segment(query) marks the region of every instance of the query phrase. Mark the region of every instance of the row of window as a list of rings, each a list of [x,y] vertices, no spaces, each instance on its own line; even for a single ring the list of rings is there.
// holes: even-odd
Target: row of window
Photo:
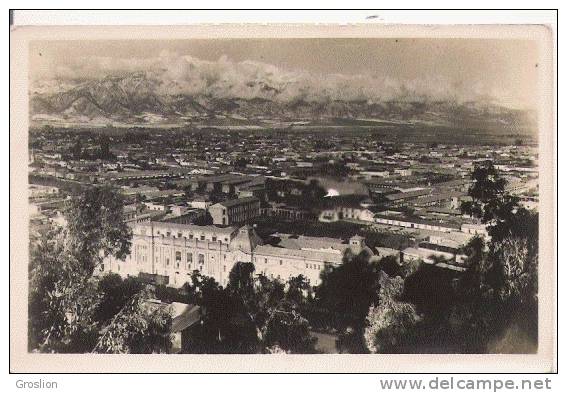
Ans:
[[[156,249],[158,255],[155,256],[155,260],[156,264],[160,264],[160,254],[161,256],[165,255],[162,260],[163,266],[165,267],[170,265],[170,261],[171,249],[168,247],[161,247],[157,246]],[[138,264],[147,262],[147,257],[146,253],[140,250],[147,250],[148,247],[145,245],[136,245],[135,254],[135,259]],[[175,265],[178,269],[181,265],[182,259],[182,251],[175,251]],[[187,252],[185,261],[187,265],[187,269],[189,269],[193,260],[193,252]],[[205,264],[205,255],[200,253],[196,255],[198,264]],[[223,254],[223,259],[226,260],[226,254]],[[214,255],[212,255],[210,259],[214,259]]]
[[[197,270],[201,272],[203,272],[203,265],[200,265],[194,269],[191,269],[191,265],[189,262],[187,271],[188,270],[192,271]],[[226,265],[223,265],[223,272],[225,272],[228,270],[227,269]],[[169,275],[168,271],[166,270],[164,270],[164,275]],[[181,273],[179,271],[175,271],[176,276],[177,275]],[[186,276],[190,276],[192,274],[188,272]],[[102,265],[102,269],[100,270],[104,270],[104,265]],[[118,264],[118,271],[120,271],[120,267]],[[157,274],[160,274],[158,269]]]
[[[192,233],[185,235],[181,232],[178,232],[176,235],[177,238],[181,238],[183,237],[191,240],[195,238],[199,239],[203,241],[207,240],[206,235],[202,234],[198,236],[196,236]],[[162,235],[166,237],[169,237],[173,234],[169,231],[162,233],[158,230],[156,235]],[[215,242],[219,240],[217,236],[212,234],[211,241]],[[229,238],[225,236],[224,241],[225,242],[229,243]]]
[[[182,255],[180,251],[176,251],[175,256],[175,264],[176,268],[180,268],[182,260]],[[140,253],[136,253],[136,261],[138,264],[147,262],[147,255]],[[188,271],[191,267],[193,260],[193,253],[186,253],[186,268]],[[199,265],[203,265],[205,262],[205,255],[199,253],[198,256],[198,261],[197,259]],[[170,266],[170,257],[165,257],[163,261],[164,267]],[[160,256],[155,257],[156,264],[160,264]],[[225,257],[226,260],[226,254]]]
[[[321,265],[319,264],[310,263],[306,263],[305,266],[308,269],[312,269],[321,270]],[[268,258],[263,258],[264,263],[267,264],[268,262]],[[279,261],[279,266],[283,265],[283,261],[281,258]],[[258,263],[258,258],[255,257],[254,260],[255,263]]]
[[[269,263],[268,262],[268,258],[263,258],[265,264]],[[283,265],[283,261],[281,258],[279,261],[279,265]],[[258,258],[254,257],[254,262],[256,263],[258,262]]]
[[[182,253],[179,251],[175,251],[175,268],[179,269],[182,264]],[[188,252],[186,255],[186,270],[190,270],[192,266],[193,260],[193,253]],[[321,270],[321,264],[311,263],[305,263],[305,268],[308,269]],[[138,264],[147,262],[147,256],[139,253],[138,252],[136,260]],[[205,255],[200,253],[197,256],[197,261],[198,265],[203,265],[205,262]],[[170,266],[170,258],[166,257],[164,261],[164,267]],[[156,264],[160,262],[159,256],[155,256]],[[268,263],[268,258],[263,258],[264,265]],[[278,265],[283,266],[283,260],[281,258]],[[258,258],[254,256],[254,262],[258,264]],[[226,254],[224,254],[224,258],[226,261]]]

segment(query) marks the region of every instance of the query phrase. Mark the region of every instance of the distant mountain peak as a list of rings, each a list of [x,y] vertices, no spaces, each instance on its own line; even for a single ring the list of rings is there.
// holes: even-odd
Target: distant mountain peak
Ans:
[[[258,94],[230,95],[213,90],[195,93],[187,90],[173,79],[164,80],[154,71],[138,71],[119,75],[108,75],[99,79],[64,81],[44,81],[32,87],[30,95],[30,119],[57,118],[64,122],[86,122],[90,119],[106,118],[110,122],[115,121],[138,124],[150,119],[164,119],[170,123],[183,123],[190,119],[197,121],[213,116],[243,119],[271,119],[285,121],[324,119],[370,119],[450,125],[472,124],[476,126],[502,124],[509,124],[520,127],[533,127],[533,116],[523,111],[509,109],[496,104],[486,97],[476,101],[471,100],[463,101],[435,99],[403,89],[398,97],[380,100],[358,97],[347,99],[333,98],[329,95],[320,95],[316,99],[299,96],[282,99],[282,89],[261,79],[247,82],[244,86]]]

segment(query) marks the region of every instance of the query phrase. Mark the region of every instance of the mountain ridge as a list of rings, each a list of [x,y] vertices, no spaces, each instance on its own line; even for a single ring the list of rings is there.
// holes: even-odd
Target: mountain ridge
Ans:
[[[473,125],[494,127],[500,125],[506,128],[533,128],[536,123],[533,112],[507,108],[487,100],[483,102],[439,100],[433,100],[426,97],[415,97],[410,94],[395,99],[372,101],[363,99],[341,100],[323,97],[319,100],[307,100],[300,97],[288,100],[278,100],[278,89],[262,81],[252,82],[258,85],[252,87],[266,93],[273,98],[259,97],[230,97],[211,94],[186,94],[147,73],[135,72],[121,75],[110,75],[105,78],[64,82],[50,81],[32,89],[30,93],[30,118],[32,122],[44,118],[50,118],[56,121],[86,123],[93,119],[130,123],[151,122],[169,122],[178,123],[203,121],[213,118],[232,118],[240,120],[265,120],[292,121],[330,120],[335,118],[427,123],[451,126]]]

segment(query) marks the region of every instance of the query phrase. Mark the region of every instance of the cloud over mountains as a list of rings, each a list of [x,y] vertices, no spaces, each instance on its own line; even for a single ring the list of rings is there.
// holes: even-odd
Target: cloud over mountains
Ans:
[[[532,113],[502,105],[496,94],[478,83],[462,83],[439,76],[409,80],[378,75],[319,74],[302,70],[295,71],[258,61],[234,61],[223,55],[216,61],[204,60],[163,50],[159,56],[149,58],[83,57],[71,58],[62,65],[47,64],[37,73],[30,90],[30,120],[39,122],[75,124],[179,124],[194,123],[211,124],[222,119],[224,125],[264,123],[269,120],[278,122],[313,121],[331,123],[344,119],[386,124],[420,124],[429,126],[470,127],[495,129],[505,133],[533,129],[534,118]]]
[[[333,101],[366,101],[370,104],[392,100],[408,102],[449,101],[459,104],[467,102],[498,102],[498,94],[480,83],[453,81],[437,76],[424,79],[405,80],[379,75],[363,75],[317,74],[299,70],[288,70],[266,63],[251,61],[233,61],[225,56],[220,57],[217,61],[209,61],[164,50],[158,56],[150,58],[81,57],[72,58],[63,65],[54,65],[35,80],[32,91],[45,93],[58,91],[57,86],[65,86],[69,83],[105,78],[110,75],[121,76],[142,71],[157,82],[158,89],[157,94],[170,95],[208,96],[218,98],[264,99],[285,103],[297,101],[317,102],[321,103]]]

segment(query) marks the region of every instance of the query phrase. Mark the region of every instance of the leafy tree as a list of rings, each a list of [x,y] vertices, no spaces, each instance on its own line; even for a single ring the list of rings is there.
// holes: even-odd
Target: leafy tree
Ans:
[[[198,271],[194,271],[192,277],[191,284],[184,288],[188,294],[189,301],[200,305],[203,311],[200,325],[193,328],[187,351],[191,353],[256,353],[258,349],[258,341],[256,327],[245,312],[242,300],[227,289],[220,287],[213,278],[202,276]]]
[[[254,276],[255,267],[253,263],[245,262],[237,262],[230,271],[229,276],[229,280],[227,288],[230,292],[238,296],[242,300],[244,304],[253,309],[255,301]]]
[[[353,352],[365,352],[362,336],[369,307],[378,301],[378,297],[380,273],[380,266],[375,262],[370,262],[370,255],[363,250],[358,256],[346,251],[342,264],[336,267],[326,267],[321,274],[321,283],[316,290],[316,302],[319,306],[329,310],[329,324],[340,332],[347,335],[346,340],[351,344],[347,344],[349,350]]]
[[[262,341],[263,337],[263,332],[269,316],[274,309],[278,307],[280,303],[284,298],[285,294],[284,290],[284,286],[282,282],[278,280],[272,280],[264,275],[260,275],[255,278],[254,291],[254,298],[253,303],[248,304],[247,308],[252,311],[254,317],[254,321],[260,332],[259,337]]]
[[[284,284],[278,280],[271,280],[263,275],[254,276],[254,264],[238,262],[229,273],[229,284],[226,290],[230,297],[237,300],[233,307],[241,317],[241,321],[248,321],[251,325],[242,322],[242,326],[253,326],[256,333],[256,348],[260,347],[269,352],[271,347],[277,346],[283,351],[295,353],[313,353],[315,341],[309,335],[309,326],[307,321],[302,315],[299,309],[299,304],[291,299],[298,300],[295,288],[287,299]],[[294,282],[300,287],[304,286],[304,279],[300,279]]]
[[[381,270],[389,276],[392,277],[400,276],[401,277],[405,275],[404,266],[398,262],[398,258],[396,256],[390,255],[384,257],[379,260],[378,265]]]
[[[116,315],[133,296],[144,288],[144,286],[141,281],[133,277],[129,277],[123,280],[118,274],[106,274],[98,282],[98,290],[102,295],[101,301],[97,307],[94,318],[102,323],[106,322]]]
[[[246,158],[241,157],[234,161],[233,164],[236,170],[237,169],[242,169],[246,167],[249,162]]]
[[[184,198],[187,200],[191,200],[194,198],[195,194],[191,187],[192,186],[187,186],[183,188],[184,194]]]
[[[99,147],[98,158],[105,159],[105,160],[114,158],[114,156],[110,151],[110,138],[106,135],[101,135],[99,138]]]
[[[452,310],[452,322],[462,340],[465,350],[469,352],[485,352],[489,341],[493,340],[501,335],[514,324],[519,326],[533,342],[537,342],[537,317],[538,313],[537,302],[537,247],[533,247],[527,238],[509,237],[497,242],[491,242],[487,250],[480,250],[480,242],[473,240],[468,245],[475,250],[468,259],[470,267],[456,283],[457,301]]]
[[[156,305],[152,305],[147,302],[156,297],[148,286],[134,295],[112,319],[108,325],[102,330],[101,335],[92,352],[99,353],[167,353],[171,347],[170,331],[172,319],[171,310]]]
[[[477,268],[485,256],[487,246],[484,238],[476,234],[472,239],[471,238],[465,246],[464,245],[463,251],[467,257],[467,262],[471,265],[473,269]],[[470,269],[466,272],[471,272],[472,270]]]
[[[146,197],[145,195],[138,193],[136,193],[135,196],[135,202],[137,203],[141,203],[145,202],[147,198]]]
[[[473,200],[461,203],[461,210],[465,213],[478,218],[487,225],[489,234],[495,242],[501,241],[507,237],[525,236],[527,233],[531,233],[532,226],[537,225],[537,215],[519,206],[519,198],[505,191],[506,180],[501,177],[491,161],[487,161],[476,166],[473,171],[472,176],[473,183],[467,193]]]
[[[448,317],[446,312],[451,306],[454,299],[454,281],[458,273],[447,269],[424,263],[420,263],[415,270],[405,277],[404,286],[404,290],[402,300],[415,304],[419,313],[424,315],[425,320],[434,324],[445,324]]]
[[[489,229],[489,234],[494,244],[507,238],[521,238],[527,240],[531,248],[537,248],[539,232],[538,233],[539,217],[537,213],[518,206],[518,198],[506,196],[505,197],[495,213],[496,217],[495,221]]]
[[[382,278],[379,294],[379,303],[370,308],[367,318],[367,325],[364,335],[366,345],[371,353],[382,353],[395,352],[398,348],[408,344],[408,336],[411,336],[415,325],[420,321],[420,317],[417,313],[416,308],[413,304],[401,301],[403,290],[404,281],[400,276],[392,278],[384,274]]]
[[[503,197],[505,190],[506,180],[501,177],[491,161],[487,161],[481,164],[475,165],[471,176],[473,182],[468,191],[468,195],[472,198],[472,201],[466,201],[461,204],[461,210],[465,213],[479,218],[484,222],[488,222],[494,219],[495,202]]]
[[[312,289],[306,277],[300,274],[299,276],[294,276],[289,279],[287,283],[288,287],[285,293],[285,299],[296,304],[302,305],[309,299],[305,297],[311,295]]]
[[[227,287],[228,292],[240,300],[240,309],[254,325],[256,329],[258,340],[262,341],[262,327],[266,317],[268,304],[273,304],[271,292],[274,288],[270,286],[269,280],[263,276],[258,277],[258,285],[256,286],[254,275],[255,268],[254,264],[246,262],[237,262],[233,267],[229,275],[229,283]]]
[[[124,201],[122,196],[112,188],[108,186],[95,186],[82,193],[70,200],[66,213],[68,224],[68,230],[67,234],[69,247],[72,253],[81,264],[86,276],[91,276],[95,268],[101,264],[104,257],[111,255],[123,259],[129,254],[130,250],[131,231],[123,219],[123,211]]]
[[[31,351],[52,352],[89,352],[93,350],[108,352],[144,352],[167,351],[167,346],[164,331],[169,328],[166,316],[160,312],[143,314],[141,306],[149,297],[149,292],[140,290],[139,284],[133,279],[122,280],[116,276],[100,278],[92,275],[95,268],[107,254],[122,257],[128,253],[131,233],[122,221],[122,200],[115,192],[107,187],[93,187],[70,202],[67,214],[69,224],[66,229],[50,228],[31,248],[29,301],[29,347]]]
[[[415,268],[403,268],[399,271],[387,260],[379,267],[398,277],[381,283],[379,297],[368,315],[365,339],[368,348],[373,352],[455,352],[484,353],[495,348],[514,351],[536,346],[518,342],[499,345],[493,344],[502,342],[513,333],[517,340],[528,340],[537,344],[537,314],[538,214],[519,207],[518,198],[505,193],[505,183],[490,161],[476,167],[472,174],[474,182],[469,191],[472,201],[463,204],[462,209],[487,224],[490,237],[486,239],[478,236],[473,237],[462,250],[467,256],[466,264],[467,270],[461,273],[422,263]],[[401,287],[400,277],[405,278]]]
[[[472,176],[473,183],[469,189],[468,193],[473,199],[473,203],[479,204],[482,209],[482,205],[487,203],[502,196],[505,190],[506,180],[501,177],[491,161],[486,161],[477,165],[473,168]]]
[[[287,353],[315,353],[315,347],[316,339],[310,336],[308,320],[303,317],[294,303],[286,301],[281,301],[274,307],[269,309],[269,313],[265,323],[263,337],[264,335],[264,345],[268,348],[278,347]],[[273,352],[269,349],[268,352]]]
[[[100,299],[93,280],[85,280],[78,272],[78,263],[66,249],[62,232],[60,228],[50,228],[40,239],[39,243],[31,246],[28,325],[29,329],[29,349],[44,352],[82,352],[86,350],[96,335],[96,322],[93,316],[94,310],[97,306]]]
[[[498,267],[500,279],[496,287],[499,289],[497,295],[500,301],[507,303],[513,303],[518,306],[522,304],[528,304],[537,300],[537,250],[531,249],[527,239],[523,238],[508,238],[503,241],[495,244],[492,251],[493,255],[501,262]]]
[[[468,191],[473,201],[462,205],[463,210],[487,223],[491,242],[485,245],[479,238],[473,238],[465,248],[468,258],[469,270],[456,282],[459,301],[453,311],[453,319],[458,327],[469,332],[464,341],[467,350],[479,352],[486,350],[486,343],[492,338],[500,334],[513,323],[519,323],[537,342],[537,280],[538,236],[538,214],[530,211],[519,206],[518,198],[505,192],[505,182],[498,174],[491,162],[475,167],[473,174],[474,183]]]
[[[31,243],[30,248],[29,281],[28,306],[28,344],[30,350],[40,350],[51,352],[64,345],[57,345],[64,335],[67,320],[64,309],[61,313],[51,311],[56,307],[51,295],[57,292],[57,284],[66,276],[66,272],[70,270],[68,266],[68,260],[63,258],[65,251],[62,229],[58,227],[50,226],[39,237],[37,242]]]

